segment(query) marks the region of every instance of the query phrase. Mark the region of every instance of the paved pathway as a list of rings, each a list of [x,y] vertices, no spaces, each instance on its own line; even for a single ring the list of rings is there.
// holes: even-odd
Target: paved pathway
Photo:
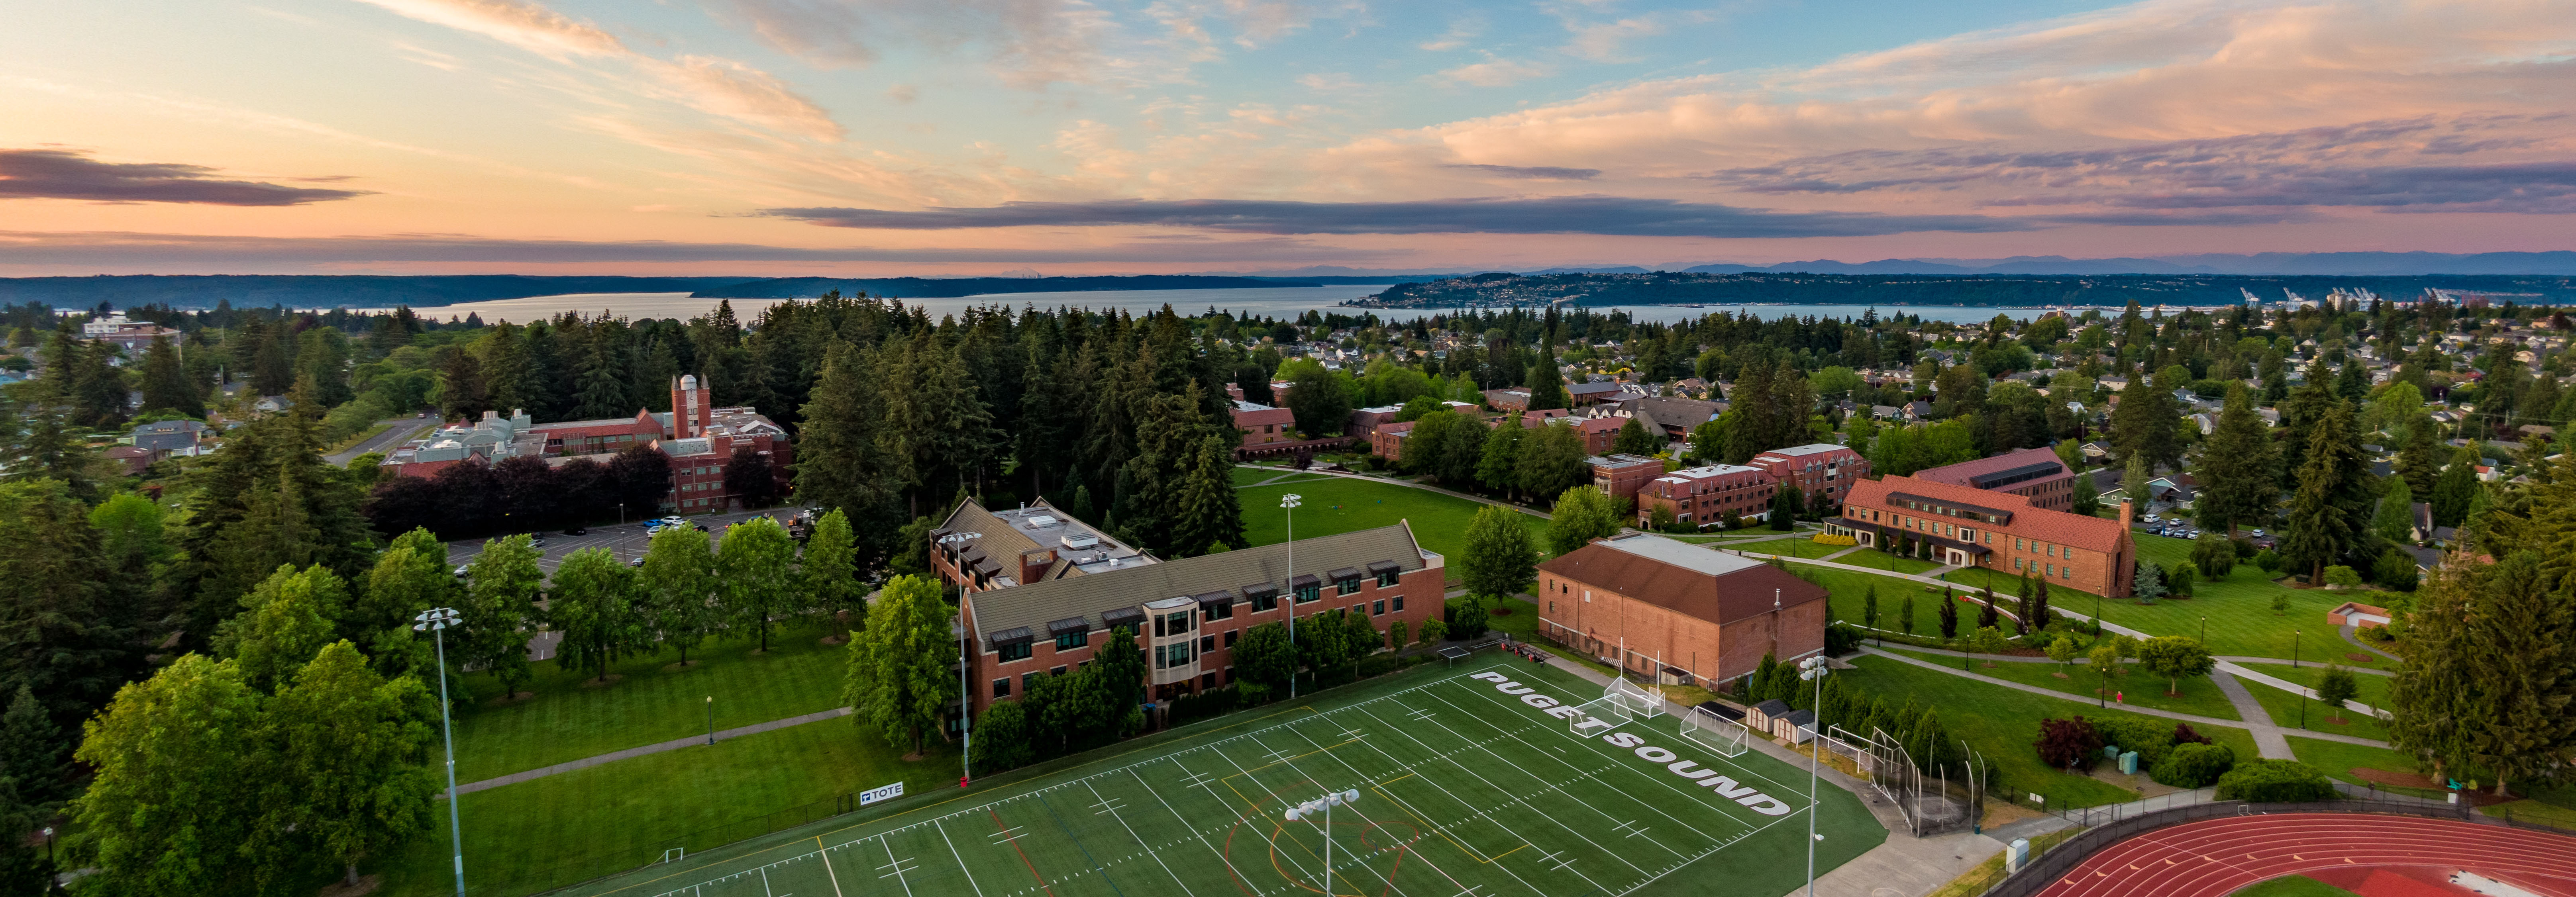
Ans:
[[[2270,720],[2269,714],[2230,672],[2222,669],[2213,671],[2210,676],[2241,716],[2248,721]],[[2276,726],[2247,726],[2252,732],[2259,757],[2270,759],[2297,759],[2281,730]]]
[[[1855,545],[1832,553],[1822,557],[1818,560],[1830,561],[1862,550],[1862,546]]]
[[[1990,684],[2073,702],[2080,702],[2080,698],[2055,690],[1949,668],[1945,665],[1880,650],[1863,644],[1859,649],[1868,654]],[[2228,720],[2136,706],[2122,707],[2128,712],[2174,719],[2194,724],[2247,729],[2256,732],[2258,746],[2263,744],[2262,733],[2268,731],[2279,736],[2288,730],[2269,722],[2269,715],[2256,707],[2245,720]],[[2299,731],[2299,736],[2359,745],[2386,748],[2386,742],[2330,733]],[[2231,680],[2221,688],[2235,684]],[[2240,703],[2240,713],[2247,713]],[[2286,741],[2281,746],[2286,751]]]
[[[2340,634],[2346,642],[2365,651],[2390,660],[2403,662],[2403,658],[2366,643],[2357,638],[2357,626],[2348,624],[2340,628]]]
[[[459,785],[457,789],[460,793],[470,793],[595,766],[620,760],[708,744],[707,736],[694,735],[689,737],[588,757],[531,770]],[[719,741],[850,715],[853,711],[846,706],[829,710],[720,731],[713,736]]]

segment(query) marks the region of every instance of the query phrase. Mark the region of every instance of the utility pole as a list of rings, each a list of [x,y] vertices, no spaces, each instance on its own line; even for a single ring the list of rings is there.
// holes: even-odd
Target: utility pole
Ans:
[[[1291,669],[1290,684],[1292,701],[1297,695],[1297,672],[1295,658],[1295,606],[1298,597],[1293,556],[1293,509],[1302,504],[1301,495],[1292,493],[1282,495],[1280,506],[1285,514],[1287,539],[1284,543],[1287,569],[1288,600],[1286,605]]]

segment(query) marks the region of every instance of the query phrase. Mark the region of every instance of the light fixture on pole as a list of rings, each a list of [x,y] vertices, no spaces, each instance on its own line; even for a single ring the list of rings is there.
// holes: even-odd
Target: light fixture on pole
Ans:
[[[713,699],[710,694],[706,699],[706,704],[709,732],[707,744],[712,747],[717,742],[713,716]]]
[[[415,617],[414,631],[431,631],[437,646],[437,655],[440,671],[440,691],[442,715],[442,731],[445,744],[447,785],[451,822],[451,842],[457,894],[461,897],[465,894],[462,859],[461,828],[455,777],[455,763],[450,706],[444,660],[443,629],[460,625],[461,615],[453,608],[431,608]]]
[[[1284,814],[1285,820],[1292,822],[1304,819],[1311,820],[1318,812],[1323,815],[1323,832],[1325,839],[1323,895],[1331,897],[1331,884],[1332,864],[1331,857],[1332,837],[1330,829],[1331,807],[1357,802],[1361,793],[1354,789],[1338,792],[1334,792],[1287,809]]]
[[[1294,661],[1295,653],[1295,613],[1294,604],[1298,602],[1293,560],[1293,509],[1302,505],[1302,497],[1294,492],[1282,495],[1280,506],[1285,514],[1287,539],[1284,543],[1289,595],[1287,611],[1289,655],[1292,659],[1290,682],[1292,700],[1297,696],[1297,678]]]
[[[1810,721],[1813,734],[1809,742],[1810,759],[1810,794],[1807,869],[1807,897],[1814,896],[1814,845],[1821,837],[1815,832],[1818,803],[1818,780],[1817,763],[1822,750],[1820,742],[1823,721],[1819,717]],[[1800,679],[1816,682],[1816,699],[1811,713],[1821,711],[1821,688],[1823,680],[1830,674],[1830,662],[1820,654],[1799,662]]]

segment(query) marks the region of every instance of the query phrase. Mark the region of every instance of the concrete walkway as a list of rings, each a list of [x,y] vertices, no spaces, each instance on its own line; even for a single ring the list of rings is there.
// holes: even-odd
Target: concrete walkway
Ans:
[[[470,793],[605,764],[610,762],[708,744],[708,739],[703,734],[589,757],[527,771],[459,785],[458,793]],[[846,706],[829,710],[720,731],[713,736],[720,741],[850,715],[853,711]]]
[[[1862,546],[1855,545],[1829,554],[1818,559],[1824,561],[1831,561],[1836,559],[1862,550]]]
[[[2268,721],[2270,717],[2257,706],[2246,720],[2229,720],[2135,706],[2125,706],[2120,709],[2133,713],[2168,718],[2200,725],[2247,729],[2256,733],[2258,746],[2263,743],[2261,733],[2268,731],[2279,737],[2288,731]],[[2060,691],[1972,673],[1862,645],[1859,650],[1871,655],[1986,683],[2080,704],[2080,698]],[[2386,748],[2386,742],[2329,733],[2298,731],[2299,736],[2359,745]],[[2239,712],[2245,713],[2245,707],[2239,704]],[[2281,746],[2286,750],[2286,740]]]
[[[389,452],[420,433],[441,423],[438,419],[415,416],[378,421],[375,425],[385,427],[383,431],[346,450],[325,455],[325,460],[336,466],[344,466],[359,455],[370,452]]]
[[[2270,720],[2269,714],[2233,675],[2224,669],[2212,671],[2210,677],[2227,697],[2238,713],[2249,722],[2256,720]],[[2295,755],[2281,730],[2276,726],[2250,727],[2260,758],[2297,760]]]

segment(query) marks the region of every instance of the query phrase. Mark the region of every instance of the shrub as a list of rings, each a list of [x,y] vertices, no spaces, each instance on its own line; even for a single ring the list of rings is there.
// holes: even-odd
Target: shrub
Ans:
[[[2267,573],[2277,573],[2283,564],[2277,551],[2266,548],[2255,555],[2253,560],[2255,565]]]
[[[2364,580],[2359,573],[2349,566],[2335,565],[2325,568],[2325,580],[2330,585],[2348,587],[2357,587],[2363,584]]]
[[[2034,743],[2043,762],[2055,769],[2089,770],[2101,757],[2104,740],[2092,722],[2079,715],[2068,719],[2043,719],[2040,736]]]
[[[1241,703],[1242,696],[1239,691],[1242,685],[1231,688],[1217,689],[1180,696],[1171,701],[1167,725],[1179,725],[1199,719],[1221,715],[1235,710]]]
[[[2256,759],[2240,763],[2218,779],[2217,799],[2276,803],[2333,800],[2338,795],[2325,773],[2309,765],[2292,760]]]
[[[1857,544],[1856,538],[1851,536],[1835,535],[1819,533],[1811,537],[1810,541],[1818,544],[1842,546],[1851,546]]]
[[[2180,788],[2201,788],[2216,782],[2236,764],[2232,749],[2222,745],[2194,743],[2178,745],[2150,769],[2151,778],[2158,783]]]
[[[2391,546],[2373,563],[2373,580],[2384,587],[2404,592],[2411,592],[2418,586],[2420,578],[2419,567],[2412,556],[2397,548]]]
[[[2164,759],[2173,746],[2173,730],[2158,719],[2122,716],[2095,721],[2095,725],[2106,745],[2117,745],[2124,751],[2138,752],[2141,766],[2151,768]]]
[[[2224,535],[2217,533],[2205,533],[2195,541],[2191,556],[2191,564],[2210,579],[2223,579],[2230,573],[2238,558],[2238,546]]]
[[[2171,736],[2173,743],[2178,746],[2192,744],[2214,744],[2215,742],[2205,736],[2201,735],[2186,722],[2177,722]]]
[[[1842,623],[1838,622],[1827,627],[1825,641],[1825,650],[1828,655],[1839,656],[1852,652],[1863,639],[1859,630]]]
[[[1237,692],[1238,703],[1243,706],[1253,706],[1266,703],[1273,697],[1268,685],[1246,681],[1237,684],[1232,689]]]
[[[1479,604],[1463,608],[1452,606],[1444,608],[1445,627],[1447,636],[1450,640],[1465,641],[1476,639],[1488,631],[1489,619],[1487,610]]]
[[[1391,672],[1402,665],[1397,655],[1390,653],[1372,655],[1361,660],[1357,666],[1358,675],[1362,678],[1370,678]]]

